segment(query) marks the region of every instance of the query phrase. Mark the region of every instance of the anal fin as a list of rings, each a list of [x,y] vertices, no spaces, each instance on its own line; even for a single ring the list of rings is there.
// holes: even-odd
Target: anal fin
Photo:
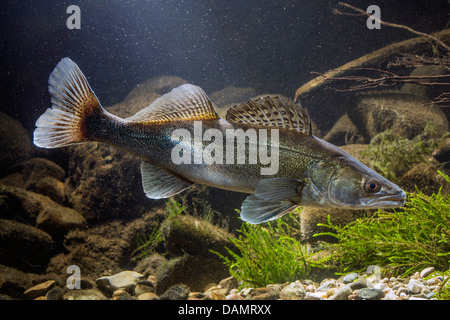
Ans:
[[[158,199],[167,198],[176,194],[192,186],[194,184],[187,180],[180,177],[175,176],[164,170],[147,162],[142,161],[141,166],[142,182],[144,191],[147,197],[153,199]]]

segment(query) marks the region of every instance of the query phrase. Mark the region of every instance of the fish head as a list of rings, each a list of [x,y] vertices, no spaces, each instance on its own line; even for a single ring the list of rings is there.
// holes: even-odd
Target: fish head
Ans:
[[[310,180],[314,188],[320,195],[322,205],[332,207],[336,207],[356,209],[383,208],[393,208],[403,206],[406,200],[406,194],[402,189],[352,157],[343,156],[333,161],[325,161],[317,163],[311,171]]]

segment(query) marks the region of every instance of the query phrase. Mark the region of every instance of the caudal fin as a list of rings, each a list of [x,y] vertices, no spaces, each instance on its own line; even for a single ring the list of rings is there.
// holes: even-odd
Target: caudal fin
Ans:
[[[86,120],[91,116],[97,114],[103,110],[98,100],[78,66],[70,58],[63,58],[54,69],[49,78],[49,92],[51,96],[52,107],[47,109],[39,118],[36,122],[36,128],[34,132],[34,144],[39,147],[48,148],[55,148],[67,146],[72,144],[84,142],[90,140],[86,128]]]

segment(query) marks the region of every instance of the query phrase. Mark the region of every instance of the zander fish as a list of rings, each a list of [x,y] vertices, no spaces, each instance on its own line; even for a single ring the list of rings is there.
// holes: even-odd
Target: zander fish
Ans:
[[[397,207],[405,204],[406,196],[402,189],[373,171],[339,148],[312,135],[311,124],[307,110],[293,101],[270,96],[249,101],[231,108],[224,119],[219,117],[213,104],[202,89],[190,84],[183,85],[160,97],[147,107],[129,118],[123,119],[108,113],[102,106],[78,66],[68,58],[63,58],[49,76],[49,90],[52,106],[37,120],[34,135],[34,145],[46,148],[56,148],[89,141],[104,142],[131,152],[142,159],[141,169],[143,189],[149,199],[157,199],[170,197],[197,183],[233,191],[252,193],[244,201],[241,208],[242,220],[252,223],[260,223],[278,218],[300,206],[331,207],[356,209]]]

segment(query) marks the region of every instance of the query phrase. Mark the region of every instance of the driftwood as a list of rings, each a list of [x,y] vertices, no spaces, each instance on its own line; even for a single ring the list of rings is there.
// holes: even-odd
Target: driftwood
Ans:
[[[431,41],[430,37],[423,36],[411,39],[392,44],[372,52],[357,59],[345,64],[339,68],[333,69],[315,78],[297,89],[294,101],[297,101],[301,95],[309,93],[318,88],[325,82],[330,79],[340,76],[351,69],[360,68],[371,65],[375,65],[383,62],[395,55],[404,52],[419,52],[428,49]],[[450,29],[448,29],[432,34],[431,36],[438,39],[442,42],[446,43],[450,42]]]

